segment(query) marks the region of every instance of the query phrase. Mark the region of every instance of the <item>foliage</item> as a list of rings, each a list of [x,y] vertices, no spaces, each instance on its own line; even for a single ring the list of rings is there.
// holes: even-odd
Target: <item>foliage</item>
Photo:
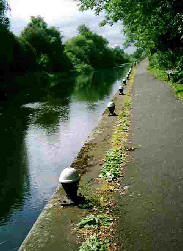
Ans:
[[[135,0],[91,0],[78,0],[82,10],[93,9],[97,14],[105,9],[106,17],[105,16],[106,22],[116,22],[120,19],[123,23],[124,27],[124,31],[126,35],[126,45],[134,44],[138,48],[143,51],[144,55],[151,57],[156,53],[155,57],[161,61],[157,63],[159,68],[165,67],[168,69],[170,64],[177,72],[176,77],[181,80],[182,76],[179,75],[183,69],[180,63],[180,59],[183,55],[182,45],[183,31],[183,14],[182,16],[183,7],[182,2],[178,0],[151,0],[147,1]],[[163,61],[163,65],[160,64]],[[178,58],[178,60],[174,59]]]
[[[9,79],[13,73],[29,71],[29,70],[33,70],[35,69],[36,61],[36,56],[34,48],[26,41],[22,39],[20,39],[16,37],[9,31],[5,29],[1,29],[0,32],[1,45],[0,50],[0,69],[2,80],[4,80],[8,77]]]
[[[82,219],[77,225],[79,228],[99,228],[101,226],[110,226],[112,223],[112,219],[107,215],[100,214],[98,215],[89,215]]]
[[[107,240],[105,243],[100,240],[95,234],[94,236],[92,236],[85,241],[87,242],[85,242],[80,246],[79,251],[107,251]]]
[[[159,79],[168,82],[173,89],[176,95],[181,99],[183,99],[183,85],[177,82],[175,82],[174,75],[172,80],[168,81],[168,77],[167,73],[163,70],[158,69],[160,68],[154,68],[156,67],[149,66],[149,70],[153,73],[153,75]]]
[[[169,51],[164,53],[158,52],[154,54],[149,58],[150,64],[150,68],[154,68],[162,70],[166,70],[173,69],[174,71],[172,75],[172,79],[174,82],[178,82],[181,84],[183,84],[183,55],[181,56],[179,56],[175,53],[173,53]]]
[[[126,100],[123,107],[123,111],[119,114],[119,118],[117,122],[116,129],[112,137],[112,143],[113,147],[107,152],[105,158],[105,162],[99,176],[100,178],[104,178],[105,180],[110,181],[114,180],[118,178],[120,174],[120,167],[123,161],[123,149],[122,145],[124,144],[126,134],[128,133],[130,121],[129,123],[129,112],[131,105],[131,103],[129,99],[129,96],[126,96]]]
[[[182,56],[178,58],[174,74],[173,75],[173,80],[176,82],[180,82],[178,83],[183,84],[183,54]]]
[[[62,37],[59,31],[54,27],[49,27],[42,17],[38,16],[39,17],[31,17],[31,20],[27,26],[22,32],[20,37],[29,42],[35,50],[37,55],[37,62],[40,67],[40,69],[48,71],[62,71],[62,72],[67,69],[71,66],[68,60],[65,56],[63,52],[64,51],[64,47],[62,43]]]
[[[78,30],[79,34],[64,44],[62,42],[62,36],[58,30],[54,27],[49,27],[42,17],[38,16],[36,17],[32,17],[29,23],[24,29],[19,37],[16,37],[13,33],[8,30],[8,25],[1,25],[0,34],[1,43],[0,52],[0,92],[6,95],[11,91],[9,90],[17,91],[20,85],[14,84],[12,80],[16,75],[35,71],[54,72],[66,73],[74,70],[78,74],[82,73],[89,74],[96,69],[112,67],[116,65],[121,64],[129,60],[121,49],[115,49],[109,48],[107,40],[97,34],[90,31],[89,28],[84,25],[79,26]],[[0,0],[0,14],[4,19],[7,8],[6,2]],[[54,88],[55,82],[50,80],[50,86]],[[21,85],[21,87],[26,88],[26,83],[25,85]]]
[[[152,67],[158,67],[158,68],[166,70],[167,69],[171,69],[173,67],[172,62],[173,60],[170,58],[173,56],[170,52],[166,52],[162,54],[161,52],[158,52],[154,53],[149,59],[151,68]]]
[[[16,42],[16,40],[12,33],[10,32],[6,29],[0,29],[0,37],[1,41],[0,52],[0,69],[1,75],[7,73],[5,72],[9,72],[11,65],[13,62],[13,55],[14,49]]]
[[[76,78],[74,89],[74,94],[73,98],[81,101],[85,101],[98,102],[99,100],[103,100],[103,98],[107,95],[108,95],[115,80],[120,80],[128,69],[128,65],[124,65],[126,66],[114,68],[109,70],[107,69],[102,70],[78,75]]]
[[[80,74],[83,73],[83,74],[87,74],[91,73],[94,69],[92,66],[85,63],[79,63],[81,64],[76,64],[75,67],[76,72]]]
[[[118,66],[122,64],[131,62],[131,55],[126,54],[124,51],[124,50],[117,46],[118,47],[116,47],[112,49],[111,49],[114,59],[115,65]]]
[[[92,0],[94,1],[86,0],[79,0],[82,10],[90,8],[95,10],[97,14],[104,9],[106,13],[106,20],[109,21],[115,22],[119,20],[122,20],[125,27],[125,32],[127,36],[129,43],[135,43],[136,46],[141,48],[145,47],[151,50],[158,47],[162,47],[173,46],[173,41],[181,37],[182,31],[182,22],[183,22],[181,13],[182,7],[179,0],[169,1],[171,0],[162,1],[152,0],[148,1],[122,0]],[[165,43],[168,42],[168,45]]]
[[[107,152],[104,165],[100,175],[103,179],[99,181],[101,187],[93,192],[92,187],[93,186],[89,185],[92,196],[97,195],[97,197],[100,196],[100,203],[101,207],[97,205],[93,210],[94,213],[89,215],[82,219],[77,225],[80,229],[76,229],[78,233],[83,235],[84,238],[91,236],[81,245],[79,250],[83,251],[90,250],[116,250],[117,247],[113,237],[116,229],[116,224],[112,224],[115,222],[113,214],[114,213],[113,208],[116,204],[114,197],[114,191],[119,189],[120,185],[119,182],[114,181],[109,183],[108,181],[111,181],[119,176],[120,172],[120,166],[122,162],[122,152],[123,154],[123,159],[125,155],[125,145],[128,135],[128,131],[130,124],[131,95],[131,91],[134,71],[130,77],[129,94],[125,95],[125,100],[122,111],[119,115],[115,129],[115,131],[112,137],[112,146],[111,150]],[[93,185],[96,186],[96,180]],[[110,174],[117,174],[118,174],[113,176]],[[113,169],[114,173],[110,171]],[[84,187],[82,190],[86,189]],[[106,242],[102,240],[107,240]]]
[[[99,177],[102,177],[107,180],[110,181],[117,178],[119,176],[120,172],[120,166],[122,162],[122,151],[120,147],[115,147],[108,151],[105,158],[105,162],[103,167],[102,169]]]
[[[145,51],[141,48],[137,48],[137,50],[131,55],[132,59],[132,61],[135,61],[139,63],[140,61],[141,60],[146,57]]]
[[[9,20],[6,15],[7,15],[8,7],[7,1],[3,0],[0,0],[0,39],[1,43],[0,52],[0,74],[1,76],[0,81],[2,81],[0,88],[4,87],[8,87],[8,84],[6,83],[7,79],[11,79],[11,75],[15,72],[19,72],[23,71],[28,70],[31,68],[33,69],[35,64],[35,52],[29,43],[25,42],[24,40],[20,40],[9,31]],[[24,63],[21,62],[24,61]]]
[[[90,182],[87,182],[83,184],[80,184],[79,191],[84,198],[85,198],[84,201],[79,204],[79,207],[83,209],[90,209],[96,206],[100,207],[100,198],[98,194],[94,188],[95,187],[92,187]]]
[[[8,5],[6,0],[0,0],[0,29],[8,29],[9,27],[9,20],[6,15],[8,9]]]
[[[90,31],[89,28],[84,25],[80,25],[78,29],[79,34],[65,43],[65,50],[66,54],[70,59],[74,67],[77,72],[85,72],[89,71],[93,69],[107,68],[127,62],[128,60],[125,56],[123,50],[119,49],[115,49],[109,48],[107,40],[101,36],[97,34]]]

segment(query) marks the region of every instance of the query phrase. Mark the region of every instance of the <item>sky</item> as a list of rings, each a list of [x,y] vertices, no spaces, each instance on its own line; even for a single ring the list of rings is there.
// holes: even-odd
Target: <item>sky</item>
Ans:
[[[103,20],[104,16],[103,12],[100,16],[95,16],[95,14],[91,11],[80,12],[76,2],[72,0],[8,0],[11,9],[10,14],[11,29],[17,36],[22,31],[29,21],[31,16],[35,16],[39,15],[43,17],[48,24],[52,26],[56,26],[61,32],[64,38],[63,39],[64,41],[72,37],[77,34],[77,27],[81,24],[86,24],[92,31],[97,33],[105,37],[109,41],[110,45],[117,45],[121,46],[125,39],[124,35],[122,32],[122,24],[119,22],[113,25],[114,26],[107,25],[103,27],[99,27],[99,23]],[[133,48],[130,48],[125,51],[132,54]]]

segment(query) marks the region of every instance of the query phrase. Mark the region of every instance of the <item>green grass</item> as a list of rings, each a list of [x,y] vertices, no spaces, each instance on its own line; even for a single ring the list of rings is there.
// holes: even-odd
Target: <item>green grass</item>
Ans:
[[[105,162],[102,169],[101,170],[99,177],[109,181],[111,181],[115,179],[119,176],[120,172],[120,166],[122,162],[122,151],[121,147],[115,147],[111,149],[106,153],[105,160]]]
[[[155,77],[159,79],[167,82],[173,89],[175,93],[178,97],[179,98],[182,100],[183,100],[183,85],[178,83],[173,83],[171,79],[169,82],[168,78],[167,73],[164,71],[157,68],[153,68],[149,67],[149,69],[153,74]]]
[[[92,190],[92,187],[89,183],[88,185],[84,184],[84,190],[83,188],[80,190],[84,191],[84,195],[87,200],[86,205],[89,201],[89,206],[97,207],[98,213],[91,214],[81,219],[77,226],[79,229],[89,231],[92,236],[88,238],[83,242],[79,248],[79,251],[107,251],[109,247],[109,241],[102,241],[100,234],[104,226],[105,227],[111,228],[113,221],[112,217],[107,214],[100,212],[105,212],[104,207],[102,210],[102,206],[99,194]],[[121,167],[123,160],[123,152],[124,144],[126,141],[126,137],[129,129],[130,121],[130,115],[131,101],[130,96],[127,96],[122,111],[119,115],[117,123],[115,129],[115,131],[112,137],[112,148],[106,153],[105,157],[105,161],[102,168],[100,172],[99,178],[103,178],[107,183],[117,179],[120,175]],[[95,235],[92,234],[95,233]]]
[[[104,242],[103,242],[95,235],[93,236],[92,236],[89,238],[80,246],[79,251],[107,251],[108,242],[107,240]]]
[[[82,219],[77,225],[79,228],[100,228],[102,226],[110,226],[112,223],[112,219],[108,215],[100,214],[98,215],[89,215]]]
[[[115,131],[112,137],[112,142],[113,146],[106,154],[105,158],[105,162],[99,176],[100,178],[104,178],[105,180],[110,181],[114,180],[119,177],[120,173],[120,166],[122,163],[122,154],[123,150],[122,149],[122,145],[124,142],[123,133],[127,133],[129,129],[129,112],[131,105],[131,101],[127,100],[124,105],[123,110],[119,115],[119,118],[116,126]]]
[[[96,190],[94,186],[93,188],[92,181],[89,182],[85,182],[80,184],[79,191],[79,193],[86,199],[81,203],[79,204],[79,208],[84,209],[91,209],[96,206],[99,207],[101,207],[100,200],[100,198]]]

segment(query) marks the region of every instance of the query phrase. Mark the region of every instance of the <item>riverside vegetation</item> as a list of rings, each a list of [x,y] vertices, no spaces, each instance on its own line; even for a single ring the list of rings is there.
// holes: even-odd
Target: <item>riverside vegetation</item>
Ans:
[[[56,27],[49,27],[41,16],[31,17],[30,21],[19,36],[15,36],[9,29],[10,29],[9,21],[7,17],[8,7],[6,0],[0,0],[0,37],[1,41],[0,54],[0,92],[1,98],[6,98],[9,93],[16,93],[22,89],[33,88],[32,83],[35,83],[37,89],[41,88],[45,89],[55,86],[61,79],[70,77],[82,73],[88,74],[89,72],[103,68],[110,68],[125,63],[129,62],[129,56],[125,54],[123,50],[119,48],[110,48],[107,40],[90,30],[84,25],[80,25],[78,28],[78,35],[69,40],[64,43],[62,41],[63,37],[60,32]],[[24,82],[16,79],[20,76],[25,76]],[[27,83],[29,78],[33,78],[31,86]]]
[[[115,235],[118,223],[118,218],[115,211],[116,199],[116,194],[125,192],[125,187],[121,189],[120,181],[123,175],[124,167],[127,160],[127,150],[126,145],[128,138],[130,123],[131,101],[131,93],[133,82],[134,71],[133,70],[129,83],[129,89],[128,94],[124,96],[124,103],[121,112],[118,117],[112,137],[112,146],[106,154],[103,165],[98,178],[87,184],[79,188],[83,196],[87,199],[84,205],[82,204],[78,206],[86,209],[86,216],[81,219],[79,223],[75,225],[75,231],[81,244],[78,251],[87,251],[98,250],[102,251],[113,250],[118,250],[118,241]]]
[[[137,0],[92,0],[94,1],[86,0],[76,0],[80,3],[81,10],[92,9],[98,14],[102,11],[105,11],[105,20],[100,24],[105,26],[105,23],[113,23],[118,21],[122,21],[124,26],[124,30],[126,37],[125,45],[134,44],[137,48],[136,52],[134,53],[133,58],[138,61],[142,58],[149,57],[150,69],[158,76],[164,74],[163,80],[168,80],[165,71],[172,69],[173,73],[171,79],[171,84],[173,84],[179,96],[183,96],[183,87],[181,86],[183,83],[183,12],[183,5],[181,0],[151,0],[147,1]]]
[[[179,99],[183,100],[183,84],[182,84],[179,82],[174,81],[171,77],[171,79],[168,79],[168,75],[167,74],[164,70],[154,67],[149,66],[149,69],[155,77],[159,79],[167,82],[173,89],[175,93],[178,97]]]

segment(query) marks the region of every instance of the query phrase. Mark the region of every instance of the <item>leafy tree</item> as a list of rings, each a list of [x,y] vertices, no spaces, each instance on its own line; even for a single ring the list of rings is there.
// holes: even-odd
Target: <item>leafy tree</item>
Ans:
[[[124,50],[119,47],[117,47],[113,49],[112,52],[114,58],[115,64],[116,66],[121,64],[129,62],[131,60],[131,56],[130,56],[124,52]]]
[[[17,72],[30,72],[36,70],[36,54],[35,50],[31,45],[30,43],[23,39],[15,37],[15,42],[13,56],[13,63],[11,67],[11,71],[16,73]]]
[[[176,67],[174,58],[178,56],[182,55],[182,51],[183,44],[182,40],[183,36],[183,14],[182,16],[183,8],[182,1],[176,0],[150,0],[146,1],[142,0],[91,0],[78,0],[80,4],[82,10],[91,9],[95,10],[96,14],[104,10],[106,14],[106,18],[104,23],[109,22],[113,23],[119,20],[123,22],[124,27],[124,31],[127,37],[126,44],[130,45],[132,43],[146,52],[146,55],[152,56],[154,53],[158,53],[160,57],[165,53],[173,54],[176,55],[172,57],[173,61],[171,63],[172,67]]]
[[[137,50],[131,55],[132,61],[141,62],[139,61],[146,57],[146,55],[144,51],[145,50],[141,48],[137,48]]]
[[[9,47],[6,41],[6,40],[10,38],[11,40],[11,36],[9,32],[8,31],[9,25],[9,21],[7,17],[6,18],[6,13],[8,8],[7,4],[5,0],[0,0],[0,39],[1,43],[0,50],[0,75],[1,79],[2,79],[6,69],[11,60],[11,52],[13,51]],[[8,50],[10,49],[10,51]]]
[[[151,0],[147,1],[137,0],[91,0],[78,0],[81,5],[81,9],[84,10],[89,8],[94,9],[97,14],[104,9],[106,13],[106,20],[109,21],[115,22],[119,20],[122,20],[125,27],[125,32],[126,32],[128,41],[135,43],[139,48],[144,46],[150,50],[156,47],[154,46],[162,47],[166,47],[172,48],[175,40],[180,44],[180,38],[182,34],[183,30],[182,25],[183,24],[182,15],[183,6],[179,0]],[[166,43],[168,40],[168,46]]]
[[[115,50],[109,47],[108,45],[108,41],[104,38],[95,33],[91,32],[89,28],[84,25],[80,25],[78,29],[79,34],[65,43],[65,47],[66,55],[69,57],[73,64],[76,71],[80,72],[89,70],[94,69],[106,68],[115,66],[117,64],[125,62],[124,57],[124,52],[121,50]]]
[[[0,31],[1,42],[0,53],[0,69],[1,77],[3,78],[16,72],[22,72],[31,71],[35,69],[36,65],[36,56],[35,51],[31,45],[26,41],[22,39],[20,39],[14,36],[10,31],[3,29],[1,30]]]
[[[42,17],[38,16],[39,17],[31,17],[31,21],[23,31],[20,37],[29,42],[35,50],[37,55],[37,61],[41,69],[49,71],[64,71],[68,69],[71,66],[69,62],[63,53],[64,49],[62,42],[62,37],[59,31],[54,27],[49,27]]]
[[[0,0],[0,39],[1,43],[0,50],[0,79],[2,82],[8,80],[7,79],[7,78],[11,78],[15,71],[16,72],[22,72],[29,71],[31,68],[33,71],[35,64],[35,52],[34,50],[29,43],[14,36],[12,32],[9,31],[9,20],[6,15],[9,8],[6,0]],[[1,83],[0,89],[2,85],[6,87],[8,86],[7,84],[3,84]]]
[[[87,36],[85,35],[89,34],[87,35],[91,34],[90,35],[92,34],[88,27],[84,24],[83,24],[79,26],[78,29],[79,34]]]
[[[8,29],[9,27],[9,20],[6,15],[8,9],[8,5],[6,0],[0,0],[0,29],[4,29],[2,28]]]

